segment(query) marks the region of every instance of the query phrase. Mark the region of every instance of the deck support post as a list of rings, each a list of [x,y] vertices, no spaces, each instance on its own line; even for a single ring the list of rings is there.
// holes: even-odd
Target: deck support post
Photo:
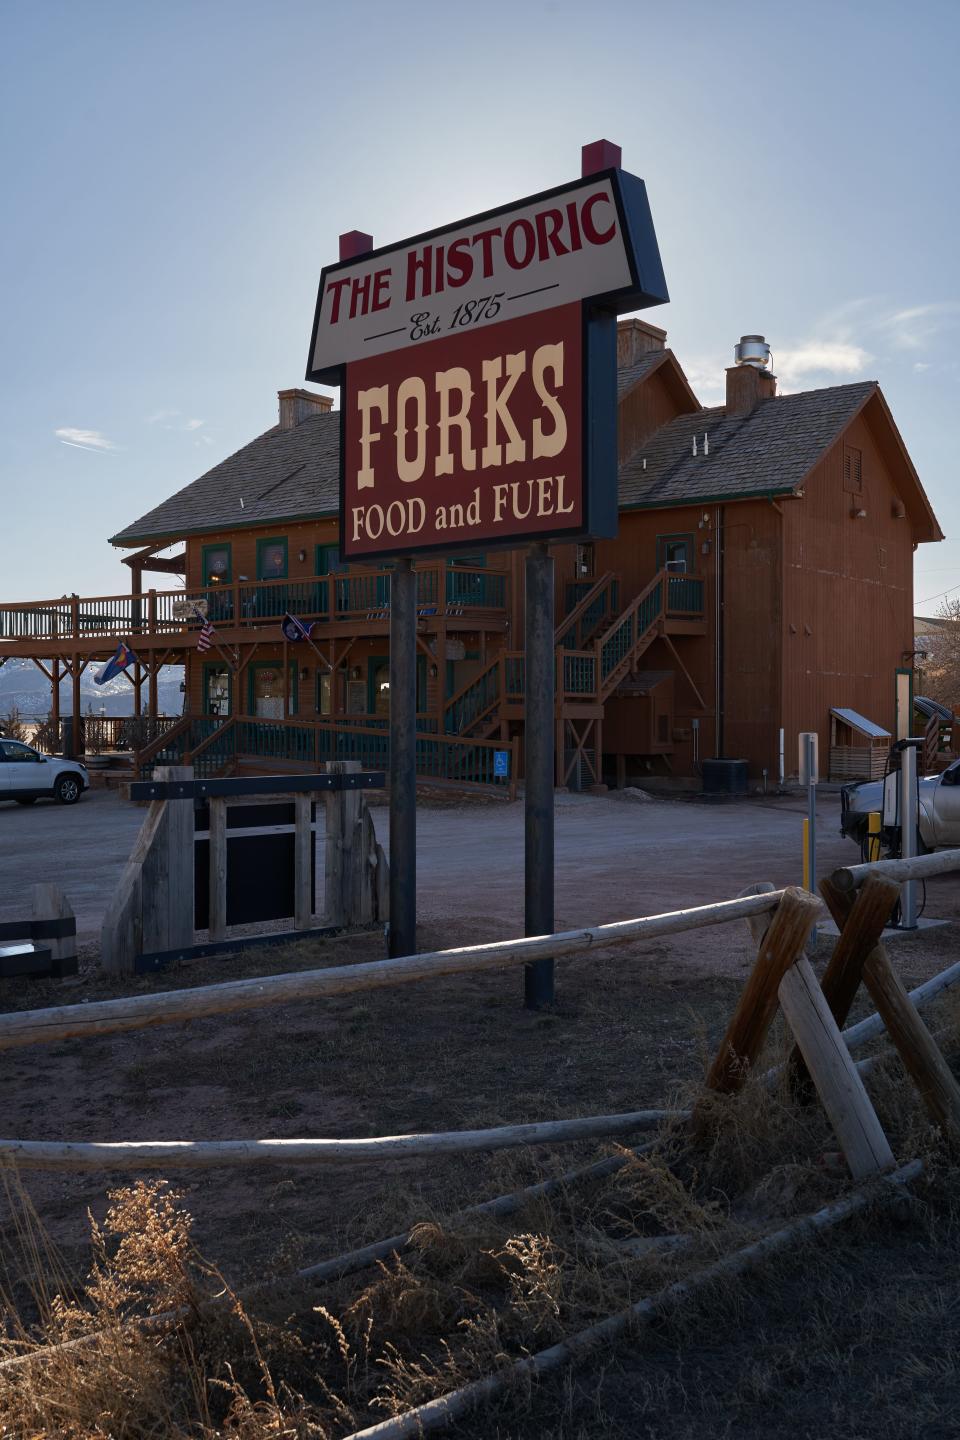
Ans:
[[[75,652],[72,658],[71,676],[72,684],[72,706],[71,739],[70,748],[64,746],[64,753],[67,758],[76,758],[83,755],[84,751],[80,741],[81,713],[81,702],[80,681],[81,677],[80,658]]]
[[[526,554],[525,578],[525,935],[548,935],[554,932],[554,758],[555,682],[554,607],[554,561],[545,542],[535,542]],[[549,958],[528,963],[524,969],[524,1007],[534,1009],[554,1001],[554,960]]]
[[[416,577],[409,559],[398,560],[391,581],[391,595],[389,639],[390,713],[390,897],[389,956],[398,957],[416,953]]]
[[[52,747],[52,753],[56,754],[60,753],[62,743],[60,721],[60,658],[54,658],[52,662],[51,703],[51,716],[53,732]]]

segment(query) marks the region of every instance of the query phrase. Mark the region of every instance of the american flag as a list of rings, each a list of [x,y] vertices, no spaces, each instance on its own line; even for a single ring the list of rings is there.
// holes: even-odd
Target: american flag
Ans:
[[[205,619],[204,623],[198,635],[197,642],[197,648],[198,652],[203,653],[210,649],[214,641],[215,629],[209,619]]]

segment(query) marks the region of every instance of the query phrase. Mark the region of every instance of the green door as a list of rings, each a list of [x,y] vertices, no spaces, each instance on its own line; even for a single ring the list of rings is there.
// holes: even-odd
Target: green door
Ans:
[[[284,687],[282,662],[251,662],[248,668],[248,714],[253,717],[271,720],[282,720],[284,716]],[[289,698],[289,714],[296,714],[298,709],[298,677],[295,662],[290,662],[287,694]]]

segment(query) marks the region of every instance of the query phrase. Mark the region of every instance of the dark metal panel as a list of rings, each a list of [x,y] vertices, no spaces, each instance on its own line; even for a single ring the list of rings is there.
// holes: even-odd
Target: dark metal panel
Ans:
[[[315,774],[201,779],[159,782],[153,781],[135,782],[130,785],[130,799],[135,800],[162,800],[212,797],[217,796],[236,797],[290,793],[311,793],[320,791],[352,789],[384,789],[386,784],[385,772],[370,771],[353,774]]]

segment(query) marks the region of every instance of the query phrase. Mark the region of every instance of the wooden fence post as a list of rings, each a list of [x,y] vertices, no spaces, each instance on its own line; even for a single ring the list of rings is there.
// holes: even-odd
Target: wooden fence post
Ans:
[[[813,896],[794,887],[785,890],[762,941],[756,962],[706,1080],[707,1088],[729,1094],[741,1088],[748,1069],[757,1061],[778,1006],[778,992],[781,979],[802,952],[811,928],[821,912],[820,902]]]
[[[346,923],[343,889],[344,858],[343,853],[344,791],[332,790],[325,794],[325,873],[324,909],[327,925],[341,929]],[[328,761],[324,767],[326,773],[332,775],[343,773],[344,767],[354,762]]]
[[[899,886],[872,875],[858,893],[843,892],[826,876],[820,883],[821,894],[840,932],[837,943],[823,975],[821,990],[837,1026],[843,1027],[862,979],[866,959],[877,943],[899,896]],[[814,1093],[801,1051],[798,1046],[791,1054],[788,1063],[794,1093],[799,1100],[812,1100]]]
[[[877,874],[868,875],[859,890],[845,890],[828,878],[821,882],[821,890],[842,935],[824,977],[823,990],[838,1024],[843,1025],[861,978],[872,998],[905,1067],[913,1079],[933,1120],[939,1125],[951,1125],[960,1133],[960,1087],[896,974],[880,936],[899,897],[899,885]]]
[[[48,881],[33,884],[33,896],[32,915],[34,920],[75,920],[74,912],[65,896],[58,886]],[[74,929],[74,934],[44,939],[41,943],[50,949],[53,975],[58,978],[78,973],[76,934]]]
[[[778,992],[780,1003],[840,1144],[854,1178],[858,1180],[894,1167],[895,1159],[855,1065],[808,960],[802,954],[781,978]]]
[[[295,798],[295,859],[294,874],[295,908],[294,921],[295,929],[309,929],[312,922],[313,859],[312,836],[312,819],[313,797],[310,793],[296,793]]]
[[[219,942],[225,938],[227,923],[227,879],[228,875],[227,816],[227,797],[215,796],[209,798],[209,910],[208,921],[210,942]]]
[[[877,944],[899,897],[899,886],[878,876],[870,876],[858,892],[851,894],[839,890],[828,876],[820,882],[821,893],[840,932],[837,944],[825,970],[821,987],[837,1024],[842,1027],[846,1020],[863,976],[863,968],[868,956]]]
[[[869,955],[863,970],[864,982],[908,1072],[914,1081],[933,1120],[941,1126],[949,1125],[960,1135],[960,1088],[931,1034],[927,1029],[894,970],[884,947],[878,944]]]
[[[326,918],[329,925],[344,928],[358,923],[358,907],[355,890],[354,846],[362,844],[359,829],[361,794],[359,790],[334,790],[326,793],[325,906]],[[359,761],[330,761],[324,765],[327,774],[358,774],[362,768]]]
[[[192,798],[162,800],[163,818],[143,863],[142,884],[143,949],[145,953],[189,947],[194,938],[194,811]],[[192,766],[156,766],[154,776],[157,781],[166,782],[192,779]]]

